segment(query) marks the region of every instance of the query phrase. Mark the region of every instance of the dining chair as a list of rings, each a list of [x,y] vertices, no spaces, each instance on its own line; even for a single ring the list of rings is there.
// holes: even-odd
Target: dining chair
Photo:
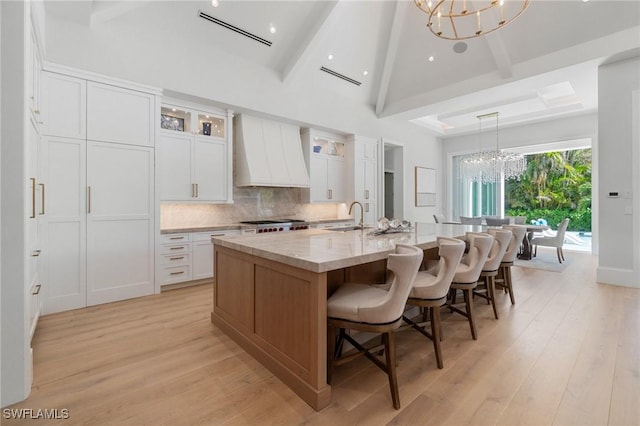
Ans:
[[[451,311],[465,316],[468,320],[471,332],[472,338],[477,341],[477,331],[473,315],[473,302],[472,293],[477,284],[479,278],[493,242],[493,236],[487,233],[467,232],[464,236],[469,243],[469,250],[462,258],[457,268],[452,281],[449,297],[448,306]],[[457,290],[462,290],[464,298],[465,311],[455,306]]]
[[[375,285],[348,283],[340,285],[327,301],[327,381],[330,385],[334,365],[353,359],[355,354],[342,356],[336,359],[336,328],[339,333],[339,338],[346,340],[357,350],[357,355],[364,355],[387,374],[394,408],[399,409],[400,403],[396,370],[396,352],[394,331],[402,324],[402,314],[423,258],[423,250],[415,246],[396,244],[395,253],[389,254],[387,262],[387,279],[385,285]],[[387,363],[384,363],[347,333],[345,329],[381,334]]]
[[[482,217],[470,217],[460,216],[460,220],[461,224],[477,225],[481,225],[482,223]]]
[[[487,226],[497,226],[508,225],[511,219],[507,218],[494,218],[486,217],[485,220]]]
[[[513,237],[503,257],[495,282],[496,286],[503,288],[505,292],[508,292],[510,298],[511,304],[515,304],[515,298],[514,294],[511,270],[523,240],[525,237],[527,230],[526,226],[518,225],[505,225],[503,228],[511,231]]]
[[[444,305],[455,273],[465,249],[465,243],[461,240],[452,238],[438,237],[437,239],[439,260],[436,266],[426,271],[419,271],[407,301],[407,305],[416,306],[429,311],[431,332],[427,331],[425,326],[416,322],[404,315],[402,319],[433,342],[437,365],[439,369],[443,369],[443,362],[441,349],[440,316],[440,307]]]
[[[474,295],[484,298],[492,305],[495,319],[499,319],[495,298],[495,279],[498,274],[499,268],[505,253],[513,237],[511,230],[493,228],[488,230],[487,233],[493,236],[493,242],[487,258],[484,263],[480,275],[480,280],[483,282],[482,289],[476,288],[473,292]]]
[[[564,243],[564,239],[566,230],[569,222],[569,218],[565,218],[559,225],[555,236],[545,236],[533,238],[531,240],[531,244],[534,248],[534,256],[537,256],[537,246],[555,247],[559,263],[561,263],[565,260],[562,247]]]

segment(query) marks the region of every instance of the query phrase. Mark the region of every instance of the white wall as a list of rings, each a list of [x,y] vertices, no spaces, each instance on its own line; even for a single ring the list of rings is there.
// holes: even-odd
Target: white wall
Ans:
[[[637,262],[639,240],[634,232],[638,225],[640,211],[633,210],[633,200],[640,196],[637,179],[640,162],[637,157],[638,136],[634,129],[640,119],[640,112],[634,106],[633,92],[640,89],[640,58],[634,58],[599,66],[599,117],[598,121],[600,150],[599,155],[600,171],[599,182],[601,191],[600,196],[600,226],[601,232],[599,265],[597,277],[599,282],[639,287],[638,272],[633,270]],[[615,198],[610,198],[607,193],[618,191],[622,196]]]
[[[25,212],[22,208],[25,204],[24,147],[23,142],[25,138],[25,47],[28,26],[26,26],[28,3],[14,1],[0,2],[1,16],[1,49],[2,56],[0,85],[3,94],[0,100],[0,115],[2,119],[1,138],[1,176],[2,210],[0,215],[2,234],[0,251],[1,255],[1,331],[2,349],[1,382],[1,396],[0,407],[25,399],[29,392],[31,384],[28,375],[30,368],[28,322],[25,313]]]

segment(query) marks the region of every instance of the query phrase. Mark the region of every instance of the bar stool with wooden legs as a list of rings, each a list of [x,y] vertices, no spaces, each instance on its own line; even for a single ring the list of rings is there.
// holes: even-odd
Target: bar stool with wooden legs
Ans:
[[[499,319],[495,298],[495,279],[498,274],[499,268],[505,253],[513,237],[512,231],[504,229],[490,229],[487,231],[494,239],[490,251],[484,264],[480,275],[480,279],[483,283],[484,290],[477,288],[473,291],[474,295],[485,298],[492,306],[495,319]]]
[[[404,315],[402,319],[415,329],[433,341],[434,349],[438,368],[443,369],[443,363],[440,342],[441,338],[440,329],[440,307],[444,305],[455,273],[464,252],[465,244],[462,240],[450,238],[438,237],[437,241],[439,248],[439,260],[437,266],[426,271],[419,271],[406,304],[430,310],[431,334],[426,329]]]
[[[387,278],[386,286],[348,283],[340,285],[327,301],[328,328],[327,333],[327,383],[331,383],[333,365],[355,358],[352,354],[335,360],[336,329],[339,330],[340,337],[352,344],[360,352],[356,355],[364,355],[388,375],[394,409],[400,409],[400,404],[396,370],[396,355],[394,331],[401,325],[404,308],[423,258],[423,252],[421,248],[397,243],[395,253],[389,254],[387,262]],[[345,329],[382,334],[386,363],[382,362],[348,334]]]
[[[469,244],[469,252],[463,256],[456,270],[451,286],[448,305],[449,309],[464,316],[468,319],[472,338],[477,341],[477,331],[473,316],[473,308],[472,291],[476,286],[491,247],[493,240],[493,236],[483,233],[467,232],[465,237]],[[465,304],[465,310],[462,310],[455,306],[457,290],[462,290]]]
[[[526,233],[526,226],[518,225],[506,225],[502,227],[511,231],[513,235],[513,237],[505,254],[500,265],[498,275],[495,280],[495,286],[502,288],[509,294],[510,300],[512,305],[515,304],[515,299],[512,281],[511,267],[514,263],[516,257],[520,246]]]

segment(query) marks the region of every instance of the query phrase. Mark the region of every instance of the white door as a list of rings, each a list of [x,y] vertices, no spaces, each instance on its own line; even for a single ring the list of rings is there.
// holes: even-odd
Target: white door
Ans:
[[[372,201],[376,199],[376,163],[373,161],[363,161],[364,171],[364,193],[361,195],[365,201]]]
[[[42,72],[41,77],[42,91],[41,95],[42,135],[48,135],[84,139],[86,135],[86,81],[71,77],[49,72]]]
[[[87,147],[87,305],[92,305],[152,294],[154,290],[153,261],[154,256],[153,235],[153,149],[145,147],[94,142],[89,141]]]
[[[192,278],[193,280],[209,278],[213,276],[213,258],[214,254],[213,249],[213,244],[209,241],[194,241],[192,245]]]
[[[160,195],[161,201],[170,201],[193,200],[195,193],[193,186],[191,165],[192,157],[192,151],[191,147],[194,137],[179,133],[173,134],[167,134],[163,133],[160,138],[159,143],[159,151]]]
[[[196,191],[196,200],[203,201],[226,201],[227,197],[226,164],[226,144],[221,141],[215,141],[208,137],[196,137],[193,156],[194,172],[193,182],[197,184]]]
[[[86,185],[85,181],[86,173],[85,152],[86,142],[82,140],[56,137],[43,137],[41,147],[42,181],[45,185],[44,208],[43,222],[41,264],[44,303],[42,313],[52,313],[86,306],[86,199],[85,195]]]

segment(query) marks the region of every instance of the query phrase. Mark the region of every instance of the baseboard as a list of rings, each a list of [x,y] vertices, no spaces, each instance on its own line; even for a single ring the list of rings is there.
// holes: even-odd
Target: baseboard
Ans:
[[[598,267],[597,272],[596,279],[598,283],[602,283],[636,288],[640,288],[640,282],[635,271],[631,269],[627,269],[603,267]]]

